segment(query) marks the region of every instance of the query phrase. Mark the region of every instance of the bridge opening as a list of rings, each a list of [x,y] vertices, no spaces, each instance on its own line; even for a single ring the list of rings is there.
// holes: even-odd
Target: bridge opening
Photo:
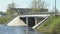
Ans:
[[[20,18],[26,25],[26,17],[20,17]]]
[[[28,27],[33,27],[35,24],[35,18],[33,17],[28,17]],[[26,21],[26,17],[20,17],[21,21],[22,19],[24,23],[27,24]]]
[[[28,25],[29,27],[33,27],[35,24],[35,18],[33,17],[29,17],[28,20]]]

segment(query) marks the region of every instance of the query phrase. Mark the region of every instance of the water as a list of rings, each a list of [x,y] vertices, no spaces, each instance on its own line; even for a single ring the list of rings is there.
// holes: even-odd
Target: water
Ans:
[[[15,26],[17,27],[14,26],[2,26],[1,24],[0,29],[0,34],[26,34],[26,30],[28,28],[24,26],[22,27],[17,26],[19,27]],[[28,31],[27,33],[30,34],[41,34],[43,33],[37,32],[36,32],[30,27],[29,26]]]

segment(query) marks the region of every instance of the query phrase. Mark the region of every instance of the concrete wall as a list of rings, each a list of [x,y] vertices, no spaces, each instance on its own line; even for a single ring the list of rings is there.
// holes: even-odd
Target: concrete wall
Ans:
[[[16,17],[11,21],[6,25],[8,26],[28,26],[21,20],[20,19],[18,15],[17,17]]]
[[[37,19],[37,23],[38,23],[44,19],[45,18],[42,18],[38,17]]]

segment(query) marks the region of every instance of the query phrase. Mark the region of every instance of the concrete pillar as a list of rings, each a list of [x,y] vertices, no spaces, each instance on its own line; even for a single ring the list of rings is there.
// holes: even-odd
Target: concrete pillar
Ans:
[[[26,22],[27,26],[26,30],[26,34],[28,34],[28,17],[26,17]]]
[[[37,23],[37,17],[35,17],[35,26]],[[35,29],[35,34],[37,34],[36,30]]]
[[[37,23],[37,18],[35,16],[35,26]]]

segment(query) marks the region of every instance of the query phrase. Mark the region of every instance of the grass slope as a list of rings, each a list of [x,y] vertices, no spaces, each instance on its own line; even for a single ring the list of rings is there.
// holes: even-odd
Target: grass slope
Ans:
[[[0,17],[0,24],[6,24],[7,22],[12,20],[13,18],[14,17],[10,17],[6,16],[8,17]]]
[[[55,33],[56,34],[56,33],[59,34],[60,34],[60,16],[55,17],[57,16],[53,16],[49,18],[49,20],[44,23],[37,28],[37,31],[42,32],[48,32]]]

